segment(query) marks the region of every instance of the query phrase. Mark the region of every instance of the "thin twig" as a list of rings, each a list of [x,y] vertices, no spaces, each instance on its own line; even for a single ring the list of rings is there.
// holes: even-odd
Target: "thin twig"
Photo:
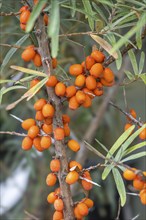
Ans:
[[[24,213],[33,220],[38,220],[40,219],[35,216],[29,213],[28,211],[24,210]]]
[[[121,202],[120,197],[118,203],[118,207],[117,218],[116,216],[115,220],[120,220],[120,216],[121,208]]]
[[[13,48],[21,49],[25,50],[27,47],[20,46],[16,45],[4,44],[0,44],[0,46],[8,47]],[[34,50],[37,50],[39,48],[34,47]]]
[[[21,12],[9,12],[11,13],[0,12],[0,16],[16,16],[21,14]]]
[[[26,134],[22,133],[18,133],[14,131],[10,132],[12,131],[0,131],[0,134],[6,134],[11,135],[22,136],[24,136],[22,137],[27,136]]]

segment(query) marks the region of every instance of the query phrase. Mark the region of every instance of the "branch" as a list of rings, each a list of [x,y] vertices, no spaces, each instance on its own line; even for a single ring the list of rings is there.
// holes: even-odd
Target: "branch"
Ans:
[[[14,131],[10,132],[12,131],[0,131],[0,134],[6,134],[11,135],[22,136],[24,136],[22,137],[27,136],[26,134],[22,133],[18,133]]]
[[[24,47],[16,45],[4,44],[0,44],[0,46],[3,46],[13,48],[22,49],[24,50],[28,47]],[[37,50],[39,48],[35,48],[34,46],[34,50]]]
[[[11,13],[0,12],[0,16],[16,16],[21,14],[21,12],[9,12]]]
[[[24,212],[27,216],[31,218],[31,220],[38,220],[40,219],[35,216],[29,213],[28,211],[24,210]]]

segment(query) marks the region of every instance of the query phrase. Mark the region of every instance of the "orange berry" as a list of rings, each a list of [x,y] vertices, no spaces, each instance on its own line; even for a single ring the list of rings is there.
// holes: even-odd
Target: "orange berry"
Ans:
[[[75,80],[75,86],[80,87],[84,86],[86,78],[84,75],[81,74],[77,76]]]
[[[84,200],[83,199],[83,203],[87,205],[88,208],[92,208],[94,204],[94,203],[91,199],[87,198]]]
[[[29,137],[25,137],[22,142],[22,149],[25,150],[30,150],[31,149],[33,144],[33,140]]]
[[[96,87],[96,83],[97,85],[95,78],[92,76],[88,76],[86,79],[86,87],[90,90],[94,90]]]
[[[47,26],[49,22],[49,19],[47,14],[44,14],[43,19],[45,25]]]
[[[146,138],[146,128],[144,128],[139,135],[139,138],[143,140],[145,140]]]
[[[54,70],[57,66],[57,59],[56,58],[52,58],[52,66]]]
[[[54,115],[55,111],[54,107],[50,104],[45,104],[42,109],[42,114],[43,112],[44,117],[48,117],[52,118]]]
[[[36,53],[33,59],[34,64],[37,68],[38,67],[42,66],[42,62],[40,54]]]
[[[73,86],[68,86],[66,89],[66,90],[65,94],[67,98],[70,98],[75,95],[77,90],[76,91],[76,87],[72,85]]]
[[[57,195],[56,197],[55,192],[51,192],[47,197],[47,199],[48,203],[53,204],[57,198]]]
[[[80,169],[78,170],[82,170],[82,165],[76,161],[70,161],[69,166],[69,168],[71,168],[76,166]]]
[[[53,215],[53,220],[62,220],[63,218],[63,213],[59,211],[55,211]]]
[[[70,118],[67,114],[63,114],[62,117],[63,124],[70,123]]]
[[[77,76],[83,73],[83,68],[81,64],[74,64],[72,65],[71,65],[69,69],[69,73],[74,76]]]
[[[146,205],[146,193],[143,193],[140,197],[141,203],[144,205]]]
[[[60,169],[61,163],[60,165],[60,160],[58,159],[53,159],[50,163],[50,168],[52,172],[58,172]]]
[[[23,10],[20,15],[20,23],[22,23],[26,24],[29,18],[31,13],[30,12],[29,10]]]
[[[110,83],[114,81],[114,75],[111,69],[109,68],[105,68],[103,72],[103,78],[104,78],[106,82]]]
[[[102,76],[103,72],[103,67],[101,63],[97,63],[95,64],[94,64],[90,70],[90,75],[95,76],[93,77],[98,78]]]
[[[58,188],[56,188],[54,192],[55,192],[56,195],[60,195],[61,193],[61,191],[60,187]]]
[[[78,142],[74,140],[69,140],[67,144],[70,149],[75,152],[79,151],[80,150],[80,146]]]
[[[89,212],[88,209],[87,205],[83,203],[80,203],[77,205],[79,213],[83,216],[87,216]]]
[[[20,28],[25,31],[26,29],[26,25],[21,23],[20,24]]]
[[[44,121],[44,123],[48,125],[52,124],[53,121],[52,118],[45,118]]]
[[[137,115],[134,109],[130,109],[130,113],[135,119],[137,116]]]
[[[39,79],[33,79],[30,83],[30,88],[31,88],[38,84],[40,81]]]
[[[34,138],[39,134],[39,127],[35,125],[34,125],[30,127],[28,131],[28,136],[33,139]]]
[[[102,63],[104,61],[105,57],[105,56],[101,51],[95,50],[91,53],[91,58],[92,56],[97,63]]]
[[[24,120],[21,125],[24,130],[29,130],[29,128],[36,124],[35,120],[31,118]]]
[[[33,139],[33,144],[36,150],[39,150],[37,151],[42,152],[44,150],[41,146],[41,137],[37,137]]]
[[[129,123],[128,123],[126,124],[125,125],[124,130],[126,131],[128,129],[133,125]]]
[[[41,138],[41,142],[40,143],[42,148],[44,149],[48,149],[51,145],[52,144],[51,137],[49,136],[44,136]]]
[[[66,180],[65,180],[67,184],[71,185],[72,184],[73,184],[78,181],[79,177],[78,171],[77,173],[74,169],[74,171],[69,172],[66,177]]]
[[[64,209],[64,205],[62,199],[56,199],[54,203],[54,207],[56,211],[62,211]]]
[[[142,189],[139,194],[140,198],[142,194],[145,193],[146,193],[146,189]]]
[[[48,173],[46,180],[46,184],[49,186],[54,186],[56,184],[57,178],[55,174],[51,173],[49,175]]]
[[[144,185],[144,181],[141,180],[137,178],[133,180],[133,187],[138,190],[142,190]]]
[[[53,132],[53,128],[52,124],[48,125],[49,124],[43,124],[42,126],[42,130],[47,134],[51,134]]]
[[[103,90],[96,88],[94,91],[93,89],[94,95],[99,96],[103,95]]]
[[[76,95],[76,99],[79,104],[83,104],[85,102],[86,98],[86,94],[82,91],[78,90],[80,91],[77,91]]]
[[[26,48],[21,55],[21,58],[26,62],[28,62],[32,60],[36,54],[35,49],[34,51],[34,46],[30,46]]]
[[[111,83],[107,82],[104,78],[101,78],[100,80],[103,86],[110,87],[114,85],[115,81],[109,82]]]
[[[94,95],[93,91],[90,90],[86,88],[83,88],[82,91],[92,99],[93,99],[95,95]]]
[[[23,13],[22,12],[27,10],[28,8],[28,6],[22,6],[19,11],[19,12]]]
[[[93,186],[92,183],[85,181],[87,180],[82,180],[81,183],[84,189],[88,191],[92,189]],[[91,180],[92,180],[90,176],[85,177],[86,179]]]
[[[35,119],[39,121],[43,121],[44,119],[44,115],[43,117],[42,111],[37,111],[35,117]]]
[[[123,177],[127,180],[134,180],[136,177],[136,173],[135,175],[134,171],[128,169],[125,169],[124,173],[123,171]]]
[[[70,129],[67,123],[63,125],[65,137],[71,136],[70,135]]]
[[[55,85],[56,85],[58,81],[56,77],[57,76],[51,75],[48,79],[47,83],[46,81],[46,86],[51,87],[55,87]]]
[[[77,109],[79,106],[79,104],[76,99],[76,96],[74,96],[70,98],[69,101],[69,108],[73,110]]]
[[[77,219],[82,219],[83,216],[79,213],[78,207],[77,205],[74,209],[74,214]]]
[[[93,57],[89,56],[87,56],[85,61],[86,69],[89,70],[90,70],[95,63],[95,61]]]
[[[85,108],[89,108],[92,104],[91,98],[87,95],[86,96],[85,102],[81,105]]]
[[[60,82],[56,84],[55,89],[55,94],[58,96],[64,96],[66,91],[66,86],[61,82]]]
[[[34,105],[34,109],[37,111],[43,110],[42,109],[47,102],[44,98],[40,98],[42,99],[37,100]]]
[[[59,141],[63,140],[65,135],[64,130],[63,128],[58,127],[54,130],[53,134],[54,132],[54,138]]]

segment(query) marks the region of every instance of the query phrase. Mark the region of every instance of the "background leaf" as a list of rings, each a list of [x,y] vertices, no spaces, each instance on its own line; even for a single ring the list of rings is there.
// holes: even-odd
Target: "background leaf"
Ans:
[[[89,15],[88,14],[88,19],[89,25],[92,31],[94,30],[94,21],[92,17],[90,16],[94,14],[93,13],[92,7],[89,0],[82,0],[85,10]]]

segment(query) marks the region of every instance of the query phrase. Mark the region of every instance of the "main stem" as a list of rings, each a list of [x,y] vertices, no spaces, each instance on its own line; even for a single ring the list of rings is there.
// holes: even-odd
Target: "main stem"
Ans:
[[[55,148],[56,156],[60,158],[61,168],[59,172],[58,173],[58,178],[61,190],[61,194],[64,204],[64,219],[67,220],[73,220],[75,219],[73,209],[73,203],[70,189],[69,185],[65,182],[65,175],[68,171],[68,164],[65,146],[64,140],[62,141],[56,141],[55,139]],[[52,69],[50,52],[49,48],[47,35],[46,33],[42,15],[41,14],[37,21],[36,30],[36,36],[38,41],[39,47],[39,52],[41,56],[44,70],[47,75],[51,75],[53,71]],[[55,95],[54,90],[53,88],[47,88],[48,98],[50,102],[54,105],[55,109],[55,116],[53,120],[53,128],[58,127],[63,127],[61,110],[62,106],[60,99]]]

